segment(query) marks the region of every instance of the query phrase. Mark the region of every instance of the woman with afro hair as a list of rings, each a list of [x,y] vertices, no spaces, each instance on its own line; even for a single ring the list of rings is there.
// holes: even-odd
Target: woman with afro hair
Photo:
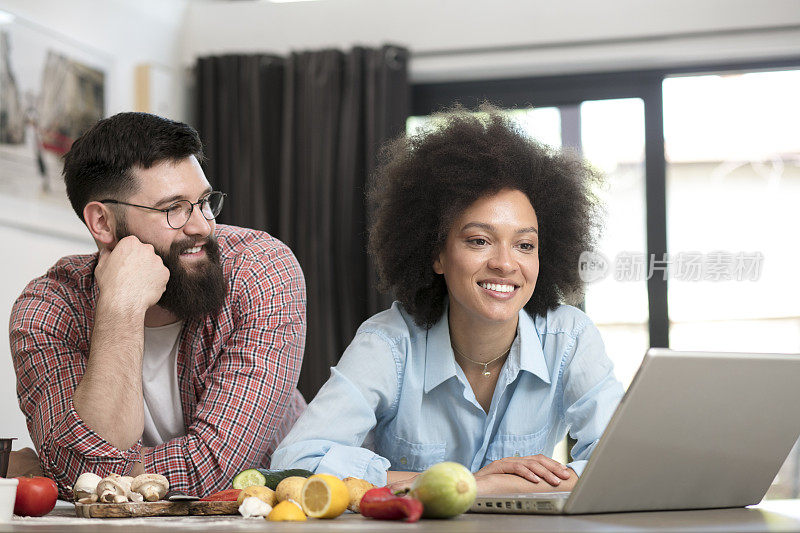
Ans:
[[[459,462],[474,472],[480,493],[571,490],[623,394],[596,327],[583,312],[567,304],[583,296],[578,267],[580,253],[592,249],[602,213],[591,186],[600,178],[582,161],[534,142],[492,107],[484,106],[478,115],[460,109],[435,117],[435,127],[389,144],[368,195],[373,215],[368,248],[378,267],[381,288],[396,295],[393,306],[364,322],[326,383],[273,455],[272,468],[297,468],[365,479],[377,485],[407,486],[418,473],[443,460]],[[575,441],[572,462],[565,466],[551,458],[554,447],[568,432]]]

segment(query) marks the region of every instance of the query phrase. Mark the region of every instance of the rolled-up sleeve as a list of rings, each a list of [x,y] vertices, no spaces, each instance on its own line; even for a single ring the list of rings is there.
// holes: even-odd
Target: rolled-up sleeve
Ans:
[[[81,473],[91,471],[103,476],[113,473],[127,474],[140,457],[140,442],[127,450],[119,450],[86,425],[75,410],[72,401],[73,394],[86,367],[84,355],[87,342],[76,313],[70,313],[72,306],[52,293],[41,290],[41,282],[32,282],[23,292],[12,308],[9,331],[11,351],[17,378],[17,393],[21,410],[25,416],[30,435],[38,453],[43,472],[56,481],[62,498],[71,499],[70,487]]]
[[[361,330],[343,355],[338,365],[331,370],[331,376],[274,454],[272,458],[272,468],[301,468],[320,473],[330,473],[341,478],[350,476],[364,479],[378,485],[385,485],[390,462],[385,458],[362,446],[367,436],[381,417],[397,407],[401,363],[397,347],[390,339],[378,332]]]
[[[570,428],[570,436],[577,441],[571,453],[574,460],[567,465],[581,475],[591,454],[604,431],[624,392],[622,385],[616,378],[613,371],[613,364],[606,354],[604,345],[597,327],[588,320],[582,329],[580,329],[569,346],[565,358],[563,398],[566,422]]]

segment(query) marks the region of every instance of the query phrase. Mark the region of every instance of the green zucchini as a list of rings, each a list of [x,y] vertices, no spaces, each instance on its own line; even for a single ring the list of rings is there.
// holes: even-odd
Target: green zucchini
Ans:
[[[272,470],[259,468],[258,470],[265,478],[265,486],[273,490],[275,490],[277,486],[283,479],[294,476],[307,478],[314,474],[308,470],[300,469]]]

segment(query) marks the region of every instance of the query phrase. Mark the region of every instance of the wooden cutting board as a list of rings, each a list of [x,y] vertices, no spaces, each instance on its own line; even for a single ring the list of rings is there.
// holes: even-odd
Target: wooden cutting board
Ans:
[[[238,502],[198,501],[159,501],[157,502],[102,503],[85,504],[75,503],[76,516],[88,518],[122,518],[160,516],[211,515],[231,515],[238,514]]]

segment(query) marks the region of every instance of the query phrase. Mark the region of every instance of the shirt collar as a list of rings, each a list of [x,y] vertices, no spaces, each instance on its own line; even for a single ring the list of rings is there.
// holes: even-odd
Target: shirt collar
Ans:
[[[526,371],[538,377],[547,384],[551,384],[550,374],[542,347],[541,340],[533,319],[524,309],[519,312],[518,334],[520,342],[520,370]]]
[[[425,363],[425,394],[450,378],[457,376],[455,365],[455,359],[450,341],[449,330],[448,309],[446,305],[442,318],[428,330],[427,337]]]
[[[425,382],[424,389],[426,393],[449,379],[457,376],[455,359],[450,340],[448,316],[448,311],[446,307],[442,317],[428,332],[427,337],[425,363]],[[526,371],[538,377],[547,384],[551,383],[550,375],[541,344],[538,332],[531,316],[524,309],[519,312],[518,335],[515,344],[519,344],[519,370]],[[510,356],[516,355],[513,348]]]

